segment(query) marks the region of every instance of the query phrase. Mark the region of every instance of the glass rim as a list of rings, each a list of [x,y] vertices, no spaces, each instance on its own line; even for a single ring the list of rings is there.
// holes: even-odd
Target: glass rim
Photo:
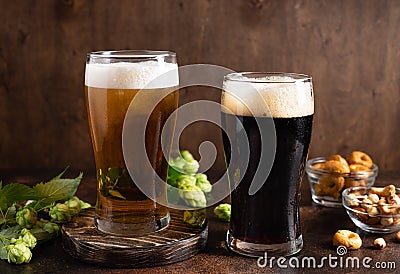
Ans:
[[[171,51],[153,50],[105,50],[103,51],[94,51],[87,54],[88,59],[89,58],[106,58],[111,59],[109,58],[120,59],[157,59],[163,57],[176,57],[176,53]]]
[[[292,83],[301,82],[312,81],[312,77],[308,75],[304,74],[297,73],[283,72],[261,72],[256,71],[252,72],[236,72],[225,75],[224,80],[225,81],[245,82],[248,83]],[[268,79],[268,77],[278,77],[281,76],[281,79]],[[286,79],[282,78],[286,76]]]

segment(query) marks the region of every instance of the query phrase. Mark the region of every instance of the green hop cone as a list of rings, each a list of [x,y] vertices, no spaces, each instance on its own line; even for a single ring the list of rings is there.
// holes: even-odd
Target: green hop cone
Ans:
[[[32,208],[28,207],[24,207],[16,213],[16,220],[19,225],[24,228],[32,228],[36,223],[37,219],[37,215],[36,211]]]
[[[186,174],[194,174],[198,171],[199,167],[199,163],[194,158],[190,152],[186,150],[182,151],[181,150],[181,155],[170,161],[170,166],[177,171]]]
[[[79,202],[75,199],[73,199],[71,198],[65,202],[65,205],[67,205],[69,209],[71,216],[74,216],[78,214],[81,210],[81,206]]]
[[[196,180],[195,176],[191,175],[190,175],[182,174],[184,175],[179,175],[177,179],[178,183],[179,186],[179,183],[185,184],[196,185]]]
[[[219,204],[214,210],[215,215],[220,219],[225,221],[230,222],[231,214],[231,205],[229,204]]]
[[[199,210],[185,210],[184,212],[183,221],[189,225],[193,227],[202,227],[204,224],[206,220],[206,213],[205,209],[201,209]]]
[[[199,208],[206,207],[206,198],[203,191],[198,187],[189,183],[185,182],[179,182],[178,185],[179,190],[178,191],[179,197],[188,205]]]
[[[10,244],[6,246],[7,254],[7,258],[9,263],[21,264],[24,263],[29,263],[32,257],[32,255],[31,251],[27,245],[26,244],[26,243],[21,240],[17,239],[15,243]]]
[[[195,175],[196,183],[195,183],[204,193],[208,193],[212,191],[212,186],[210,182],[208,181],[207,176],[208,175],[202,174],[197,174]]]
[[[21,236],[18,238],[21,240],[25,243],[27,247],[31,249],[35,247],[37,242],[37,240],[29,230],[24,228],[21,232]]]
[[[49,212],[49,216],[51,217],[52,221],[59,222],[67,222],[71,220],[71,214],[69,208],[66,204],[57,203],[56,205],[51,208]]]

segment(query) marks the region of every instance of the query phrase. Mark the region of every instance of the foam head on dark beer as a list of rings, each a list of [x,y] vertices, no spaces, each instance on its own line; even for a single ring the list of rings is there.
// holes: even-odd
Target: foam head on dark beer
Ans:
[[[243,116],[269,117],[280,118],[287,118],[308,116],[314,114],[314,104],[312,86],[310,78],[306,78],[278,75],[253,78],[241,75],[240,73],[236,73],[228,75],[224,82],[222,98],[221,97],[222,111],[225,112]]]

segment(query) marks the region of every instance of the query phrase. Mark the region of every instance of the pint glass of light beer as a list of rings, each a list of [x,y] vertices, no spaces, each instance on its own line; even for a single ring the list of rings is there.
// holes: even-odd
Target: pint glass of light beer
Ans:
[[[288,73],[233,73],[225,76],[222,97],[222,124],[227,133],[223,133],[224,151],[228,168],[230,181],[234,181],[238,175],[242,176],[240,182],[230,182],[234,189],[231,194],[232,212],[230,227],[227,234],[227,245],[231,250],[240,254],[255,257],[264,256],[266,251],[271,256],[285,256],[297,253],[303,245],[299,216],[299,207],[300,187],[310,142],[314,109],[314,100],[311,77],[305,75]],[[249,159],[247,167],[242,165],[244,146],[245,141],[249,145]],[[271,152],[275,154],[269,166],[260,163],[261,156],[270,156]],[[263,150],[263,142],[273,142],[275,149]],[[261,186],[254,194],[249,191],[253,182]],[[263,178],[255,177],[255,173],[259,171],[269,170]],[[275,130],[267,131],[271,124]],[[271,138],[271,134],[275,134],[275,138]]]
[[[173,123],[169,123],[169,128],[163,128],[165,123],[170,116],[178,107],[178,69],[175,53],[163,51],[105,51],[90,53],[87,57],[85,77],[85,89],[87,110],[97,175],[97,199],[95,213],[95,225],[99,231],[115,235],[131,236],[145,234],[158,231],[168,226],[170,218],[168,209],[149,198],[138,188],[136,183],[129,174],[124,157],[122,137],[124,122],[128,111],[133,107],[130,128],[135,130],[135,124],[146,123],[146,129],[141,129],[145,135],[145,142],[140,142],[145,148],[145,153],[131,156],[135,170],[146,172],[146,176],[140,176],[147,182],[138,182],[153,190],[159,198],[166,197],[166,189],[157,188],[154,184],[154,177],[158,176],[165,180],[167,175],[168,144],[166,150],[161,148],[161,130],[173,135]],[[149,99],[143,103],[130,106],[132,101],[139,92]],[[165,94],[161,101],[154,106],[151,98],[160,96],[158,94]],[[168,72],[171,77],[165,78],[161,81],[153,81]],[[147,161],[151,164],[151,172],[142,164]],[[149,117],[143,114],[148,110],[152,111]],[[137,142],[141,140],[132,138],[131,142]]]

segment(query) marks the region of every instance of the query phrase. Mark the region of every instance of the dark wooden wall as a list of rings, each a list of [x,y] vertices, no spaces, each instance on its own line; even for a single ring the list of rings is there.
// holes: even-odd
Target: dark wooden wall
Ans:
[[[316,102],[315,121],[310,156],[347,153],[354,149],[368,151],[383,170],[399,169],[400,157],[398,147],[400,137],[400,1],[350,0],[323,1],[279,0],[146,0],[123,1],[91,0],[0,0],[0,162],[0,168],[19,167],[45,168],[70,166],[74,168],[93,169],[94,163],[86,115],[83,85],[86,53],[94,50],[113,49],[162,49],[176,51],[180,65],[199,63],[217,64],[237,71],[285,71],[306,73],[313,76]],[[211,138],[221,148],[218,129],[204,124],[184,133],[182,145],[194,151],[201,140]],[[200,98],[218,100],[218,93],[203,89],[190,88],[181,92],[181,103]],[[214,169],[222,170],[223,162],[220,156]]]

